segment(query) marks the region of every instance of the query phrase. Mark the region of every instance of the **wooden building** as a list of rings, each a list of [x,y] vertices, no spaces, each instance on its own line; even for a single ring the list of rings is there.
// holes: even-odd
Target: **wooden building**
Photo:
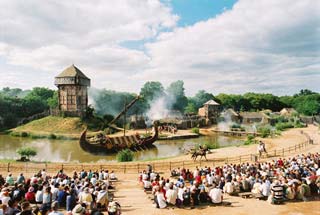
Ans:
[[[55,77],[55,84],[58,88],[58,104],[59,112],[65,115],[70,116],[82,116],[84,113],[88,105],[88,91],[87,89],[90,85],[90,79],[79,70],[76,66],[72,65],[64,70],[64,71]]]
[[[221,111],[220,104],[214,101],[214,100],[210,100],[206,102],[202,108],[199,108],[198,113],[198,115],[206,118],[206,124],[209,125],[217,123],[217,118],[218,120]]]

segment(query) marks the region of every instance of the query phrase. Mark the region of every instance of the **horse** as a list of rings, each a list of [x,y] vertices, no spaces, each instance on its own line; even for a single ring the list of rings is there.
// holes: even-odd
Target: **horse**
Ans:
[[[191,157],[194,161],[196,160],[198,156],[200,156],[200,160],[201,160],[203,156],[207,161],[206,154],[208,150],[207,148],[203,149],[201,148],[199,151],[195,150],[192,155]]]

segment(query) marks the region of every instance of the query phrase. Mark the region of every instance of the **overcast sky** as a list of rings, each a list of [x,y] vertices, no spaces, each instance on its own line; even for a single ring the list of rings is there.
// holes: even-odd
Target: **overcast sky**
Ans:
[[[146,81],[160,81],[166,86],[173,81],[184,80],[187,95],[192,95],[202,88],[215,94],[222,92],[229,93],[242,93],[250,91],[275,93],[279,95],[292,94],[304,88],[320,92],[320,1],[316,0],[166,0],[71,0],[65,1],[55,0],[30,0],[26,1],[16,0],[0,0],[0,88],[8,86],[29,89],[36,86],[43,86],[55,89],[53,83],[54,77],[73,63],[91,78],[92,87],[125,91],[138,92]]]

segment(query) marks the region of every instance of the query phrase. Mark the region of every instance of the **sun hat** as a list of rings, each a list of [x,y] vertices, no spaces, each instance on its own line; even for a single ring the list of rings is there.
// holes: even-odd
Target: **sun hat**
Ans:
[[[84,214],[85,210],[85,208],[80,205],[82,204],[78,204],[73,208],[72,213],[73,215],[82,214]]]

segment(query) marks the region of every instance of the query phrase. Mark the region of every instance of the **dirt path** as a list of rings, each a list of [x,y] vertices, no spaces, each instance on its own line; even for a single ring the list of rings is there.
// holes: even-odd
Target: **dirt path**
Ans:
[[[137,180],[132,179],[133,175],[129,176],[129,178],[128,175],[123,177],[126,179],[121,179],[116,185],[116,192],[114,197],[115,201],[118,201],[121,205],[122,210],[123,214],[146,214],[146,211],[148,211],[148,214],[152,213],[152,214],[156,213],[156,208],[154,208],[151,201],[144,192],[142,188],[139,185]]]

